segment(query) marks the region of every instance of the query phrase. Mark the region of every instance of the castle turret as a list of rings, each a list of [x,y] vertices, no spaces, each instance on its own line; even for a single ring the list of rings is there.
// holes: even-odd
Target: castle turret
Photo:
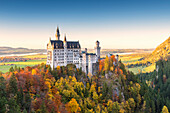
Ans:
[[[60,40],[60,36],[59,27],[57,27],[56,34],[55,33],[56,39],[56,40]]]
[[[67,44],[66,35],[65,35],[63,43],[64,43],[64,64],[66,67],[67,63]]]
[[[64,41],[64,48],[66,46],[67,48],[67,42],[66,35],[65,35],[64,39],[63,43]]]
[[[87,48],[85,48],[85,53],[87,53]]]
[[[96,60],[98,61],[100,58],[100,51],[101,47],[99,47],[100,42],[98,40],[96,41],[96,45],[95,49],[97,57]]]

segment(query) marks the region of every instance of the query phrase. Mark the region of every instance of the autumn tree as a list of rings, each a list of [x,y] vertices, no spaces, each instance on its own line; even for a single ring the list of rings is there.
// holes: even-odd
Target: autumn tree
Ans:
[[[108,72],[110,68],[109,67],[109,59],[107,55],[105,61],[104,65],[105,73],[109,73]]]
[[[66,108],[69,112],[74,113],[79,112],[77,111],[81,111],[81,110],[78,103],[77,103],[76,99],[73,98],[70,100],[71,101],[66,104]]]
[[[162,111],[161,113],[169,113],[168,108],[165,106],[163,106]]]
[[[16,78],[14,74],[12,74],[12,76],[10,78],[8,85],[8,89],[7,89],[9,94],[12,94],[9,96],[13,96],[11,95],[15,96],[16,95],[18,90],[17,86],[17,82]]]

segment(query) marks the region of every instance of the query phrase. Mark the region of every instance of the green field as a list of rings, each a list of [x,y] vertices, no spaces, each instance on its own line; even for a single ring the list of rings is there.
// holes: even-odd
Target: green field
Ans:
[[[47,58],[47,55],[43,54],[39,54],[37,55],[27,55],[21,57],[23,58]]]
[[[142,71],[147,67],[145,66],[137,66],[139,67],[129,68],[128,69],[128,70],[134,72],[136,74],[140,72],[144,72]]]
[[[140,73],[142,73],[151,72],[155,70],[155,64],[153,64],[149,66],[140,66],[132,68],[128,68],[128,70],[134,72],[135,74]]]
[[[0,71],[4,73],[7,72],[9,72],[7,71],[11,68],[9,67],[14,67],[16,64],[17,67],[21,67],[22,68],[28,66],[32,66],[37,65],[42,63],[46,63],[46,55],[26,55],[28,56],[23,56],[23,58],[43,58],[40,60],[29,60],[25,62],[10,62],[0,63]]]
[[[143,53],[145,54],[136,54],[124,55],[120,56],[121,61],[126,65],[128,62],[129,64],[132,63],[139,61],[139,59],[140,59],[147,55],[148,54]],[[140,72],[141,73],[151,72],[154,71],[155,67],[155,64],[153,64],[149,66],[138,66],[131,68],[127,68],[128,70],[134,72],[136,74]]]
[[[121,59],[123,63],[128,63],[135,62],[142,58],[143,57],[138,56],[140,57],[122,57]]]

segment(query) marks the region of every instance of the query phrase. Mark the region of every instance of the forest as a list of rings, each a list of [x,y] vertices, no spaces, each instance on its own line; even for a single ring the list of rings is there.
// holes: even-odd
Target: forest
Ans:
[[[159,61],[158,63],[159,67],[158,72],[158,80],[154,79],[156,72],[150,73],[149,72],[147,76],[143,75],[135,75],[131,72],[127,71],[124,64],[120,61],[116,61],[115,57],[113,54],[110,58],[107,55],[105,59],[99,61],[99,67],[94,76],[90,74],[86,75],[81,69],[77,69],[75,65],[69,64],[66,66],[59,66],[55,69],[52,70],[51,67],[45,64],[36,65],[32,67],[21,68],[16,66],[10,68],[8,72],[4,74],[0,72],[0,113],[143,113],[143,112],[147,113],[151,112],[160,113],[168,113],[169,103],[169,91],[164,89],[170,88],[169,83],[168,75],[169,71],[168,66],[169,65],[168,61]]]
[[[162,107],[162,106],[166,105],[169,110],[170,108],[170,59],[164,59],[166,60],[161,59],[160,60],[156,62],[156,70],[150,73],[142,73],[137,75],[143,83],[146,83],[149,88],[148,96],[146,97],[149,101],[148,102],[148,106],[150,106],[153,111],[156,112],[160,112]]]

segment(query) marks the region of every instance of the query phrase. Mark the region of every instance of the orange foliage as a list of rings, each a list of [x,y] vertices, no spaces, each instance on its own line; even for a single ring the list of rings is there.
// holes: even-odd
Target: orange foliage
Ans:
[[[74,113],[78,113],[76,112],[81,111],[81,108],[80,108],[78,103],[77,103],[76,99],[73,98],[70,100],[71,101],[66,104],[66,108],[69,112]]]
[[[101,72],[103,70],[104,66],[104,60],[100,60],[99,63],[99,72]]]

